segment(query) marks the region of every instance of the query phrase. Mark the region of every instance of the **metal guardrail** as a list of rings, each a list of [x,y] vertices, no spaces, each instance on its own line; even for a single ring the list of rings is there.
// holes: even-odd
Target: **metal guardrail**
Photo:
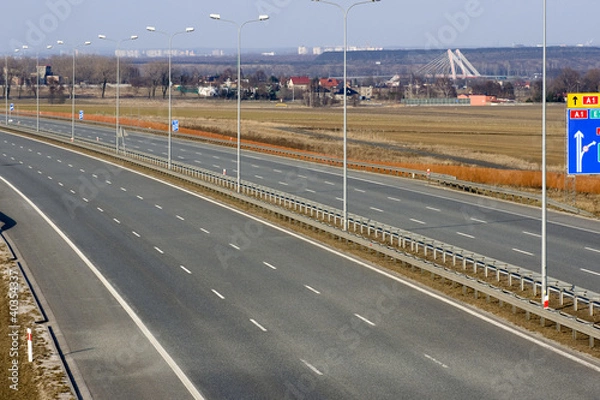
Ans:
[[[348,168],[396,176],[415,178],[432,182],[466,192],[497,197],[527,204],[541,204],[543,198],[539,195],[497,186],[459,180],[454,176],[445,174],[377,164],[348,160]],[[241,146],[245,149],[258,152],[298,159],[306,161],[329,165],[342,165],[342,161],[338,158],[275,147],[242,142]],[[223,146],[234,147],[238,143],[229,140],[205,137],[197,137],[174,132],[173,137],[189,140],[198,140]],[[556,209],[587,217],[594,217],[593,214],[573,206],[551,199],[547,199],[548,205]],[[149,133],[164,135],[164,132],[149,129],[143,131],[144,134]]]
[[[589,336],[591,348],[595,339],[600,339],[600,325],[582,320],[559,310],[544,310],[537,301],[519,297],[515,293],[476,278],[481,273],[485,278],[494,277],[497,282],[507,281],[510,288],[516,283],[523,290],[529,286],[535,298],[541,285],[540,275],[521,267],[501,262],[492,258],[466,250],[354,214],[349,214],[349,231],[345,232],[340,229],[344,211],[317,202],[249,182],[243,181],[240,187],[240,193],[236,193],[237,183],[235,178],[181,163],[172,162],[172,171],[167,171],[167,161],[157,156],[126,150],[117,155],[112,145],[78,139],[77,146],[113,157],[136,163],[145,168],[153,168],[157,172],[195,183],[244,202],[250,203],[291,219],[299,221],[335,236],[360,245],[435,275],[452,281],[472,290],[476,296],[481,293],[522,310],[529,314],[538,315],[542,321],[553,321],[558,329],[562,326],[572,329],[574,338],[578,332]],[[586,308],[592,317],[600,306],[600,294],[573,285],[554,278],[548,278],[548,290],[558,298],[561,307],[565,306],[565,297],[571,300],[574,313]],[[72,145],[70,140],[61,135],[54,135],[53,139]],[[20,128],[15,130],[35,135],[40,134],[31,130]],[[464,274],[445,266],[461,267]],[[420,254],[426,259],[419,258]]]
[[[395,176],[416,178],[471,193],[486,195],[492,194],[497,197],[528,204],[542,204],[542,196],[540,195],[497,186],[459,180],[454,176],[450,175],[398,167],[348,160],[348,168],[357,170],[368,171]],[[337,158],[285,149],[254,144],[242,143],[244,149],[281,156],[330,165],[342,165],[342,160]],[[551,199],[547,199],[547,204],[556,209],[593,218],[593,214],[570,205]],[[201,140],[231,147],[236,144],[230,141],[212,138],[204,138]],[[190,135],[175,135],[182,139],[190,139]]]

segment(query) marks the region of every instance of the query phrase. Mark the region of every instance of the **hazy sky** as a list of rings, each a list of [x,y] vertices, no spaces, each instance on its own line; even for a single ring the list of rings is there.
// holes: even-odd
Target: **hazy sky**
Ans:
[[[73,46],[88,39],[94,42],[87,52],[114,48],[115,44],[101,41],[96,38],[101,33],[118,40],[137,34],[140,38],[137,42],[123,44],[122,48],[168,48],[168,36],[148,33],[144,27],[152,25],[171,34],[192,25],[197,30],[193,33],[174,37],[173,44],[175,48],[235,49],[237,45],[237,30],[233,25],[211,20],[209,14],[220,13],[222,18],[242,22],[256,18],[261,14],[269,14],[270,20],[263,23],[246,25],[243,30],[243,49],[273,49],[341,45],[343,41],[343,12],[334,6],[309,0],[215,0],[4,0],[0,30],[0,51],[7,54],[22,44],[43,49],[61,39]],[[542,0],[383,0],[353,7],[348,14],[349,45],[391,48],[454,48],[511,46],[515,44],[534,45],[542,43]],[[600,0],[548,0],[548,43],[554,45],[600,44],[599,22]],[[345,9],[357,0],[333,0]]]

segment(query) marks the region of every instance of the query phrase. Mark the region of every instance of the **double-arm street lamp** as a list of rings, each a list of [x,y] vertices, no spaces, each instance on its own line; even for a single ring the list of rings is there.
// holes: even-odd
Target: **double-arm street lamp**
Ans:
[[[338,4],[333,2],[322,0],[311,0],[313,1],[331,5],[340,9],[343,14],[344,24],[343,28],[344,32],[343,59],[343,88],[344,92],[343,97],[343,230],[347,230],[348,226],[348,201],[347,197],[348,192],[347,183],[347,99],[348,95],[347,80],[347,52],[348,48],[347,31],[347,19],[349,11],[356,6],[371,3],[378,2],[381,0],[367,0],[355,3],[345,8]]]
[[[115,147],[117,155],[119,152],[119,139],[120,135],[119,130],[120,126],[119,125],[120,89],[120,47],[123,42],[137,40],[139,36],[133,35],[127,38],[120,40],[109,39],[106,35],[101,34],[97,36],[99,39],[108,41],[116,43],[116,50],[115,52],[117,60],[116,79],[116,143]]]
[[[36,50],[36,69],[35,73],[36,79],[35,85],[36,97],[36,131],[39,132],[40,126],[40,102],[39,91],[40,87],[39,80],[40,82],[39,71],[39,52],[40,51]],[[26,44],[21,48],[24,50],[28,50],[29,48]],[[53,47],[52,45],[48,45],[45,49],[52,49]]]
[[[85,41],[83,44],[77,45],[72,48],[72,93],[71,91],[72,108],[71,141],[74,141],[75,135],[75,87],[76,73],[75,64],[77,49],[83,46],[87,46],[91,45],[91,41]],[[64,41],[60,40],[56,42],[59,45],[65,45]]]
[[[177,32],[170,34],[164,31],[156,30],[156,28],[152,26],[148,26],[146,29],[150,32],[154,32],[166,35],[169,39],[168,64],[168,169],[171,170],[172,160],[172,92],[172,42],[174,37],[178,35],[194,32],[194,27],[188,27],[183,31]]]
[[[210,18],[216,20],[232,24],[236,26],[238,30],[237,69],[238,78],[237,87],[237,192],[240,193],[241,177],[241,91],[242,87],[241,76],[241,48],[242,30],[244,26],[250,23],[265,21],[269,19],[269,15],[261,15],[256,19],[246,21],[240,24],[234,21],[221,18],[220,14],[210,14]]]
[[[36,52],[36,131],[39,132],[40,128],[40,98],[39,93],[40,89],[40,85],[39,62],[39,52]],[[46,49],[52,49],[53,47],[52,45],[48,45],[47,44]]]
[[[5,55],[5,120],[5,124],[8,125],[9,108],[8,103],[9,92],[8,71],[8,55]],[[18,49],[14,49],[14,52],[16,53],[20,50]]]

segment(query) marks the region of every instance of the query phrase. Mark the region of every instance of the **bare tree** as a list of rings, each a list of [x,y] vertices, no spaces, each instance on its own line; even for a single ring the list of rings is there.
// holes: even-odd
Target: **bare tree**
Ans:
[[[552,82],[550,86],[550,91],[555,97],[559,96],[563,96],[567,93],[572,93],[579,92],[581,85],[581,78],[580,73],[575,70],[571,68],[564,68]]]
[[[154,61],[156,62],[151,62],[143,66],[141,74],[148,82],[150,86],[149,91],[149,96],[155,99],[156,93],[156,89],[161,85],[163,89],[163,98],[166,96],[168,87],[168,64],[162,61]]]
[[[600,92],[600,69],[596,68],[588,71],[584,76],[582,82],[582,91],[591,92]]]
[[[116,59],[111,57],[112,58],[97,56],[93,56],[89,61],[93,61],[94,65],[92,81],[96,83],[101,85],[101,96],[104,100],[105,97],[107,85],[109,81],[116,81]]]
[[[436,91],[441,97],[446,98],[453,98],[457,96],[456,89],[452,80],[448,77],[440,77],[435,80],[434,87]]]

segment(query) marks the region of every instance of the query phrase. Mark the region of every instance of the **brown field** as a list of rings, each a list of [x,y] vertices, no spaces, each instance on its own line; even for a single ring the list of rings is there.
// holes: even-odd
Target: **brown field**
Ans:
[[[1,369],[3,373],[0,389],[0,399],[29,400],[69,400],[74,399],[58,355],[50,343],[51,339],[45,327],[35,322],[41,320],[41,316],[35,306],[33,297],[18,266],[14,261],[4,241],[0,237],[0,267],[2,271],[0,282],[0,348],[2,352],[0,359]],[[33,362],[28,362],[27,351],[27,333],[26,328],[32,328],[32,336]]]
[[[362,106],[348,108],[348,156],[352,159],[423,170],[429,168],[434,172],[452,175],[463,180],[537,190],[541,188],[542,130],[541,104],[502,105],[482,107],[425,106],[415,107],[375,104],[364,102]],[[342,108],[308,108],[299,103],[285,104],[246,101],[242,105],[242,140],[342,157]],[[236,131],[236,101],[202,100],[189,97],[183,98],[178,95],[173,102],[173,118],[179,119],[182,133],[235,137]],[[565,130],[565,104],[549,104],[547,116],[547,146],[548,188],[558,192],[552,194],[559,199],[565,197]],[[167,100],[145,100],[126,96],[122,98],[120,111],[123,124],[167,131]],[[577,193],[577,205],[595,213],[600,212],[600,202],[595,198],[600,192],[600,178],[593,176],[578,176],[574,186]],[[114,124],[115,106],[114,97],[104,100],[77,100],[76,110],[84,109],[88,120],[95,119]],[[42,112],[70,117],[71,107],[69,103],[62,105],[43,105]],[[20,111],[35,112],[35,104],[30,100],[21,105]]]

